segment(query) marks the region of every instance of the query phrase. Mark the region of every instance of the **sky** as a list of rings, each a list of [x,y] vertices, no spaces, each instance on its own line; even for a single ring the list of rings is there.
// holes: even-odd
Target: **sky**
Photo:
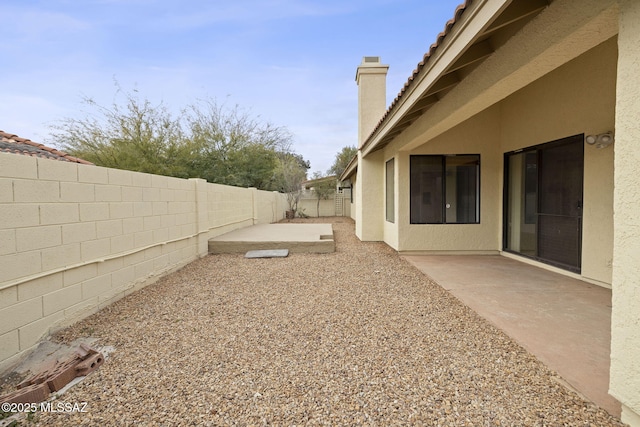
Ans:
[[[27,0],[3,0],[0,4],[0,56],[3,60],[0,76],[0,129],[60,149],[61,143],[51,138],[52,126],[66,118],[81,118],[87,110],[82,97],[87,97],[106,107],[123,100],[117,97],[116,83],[126,92],[136,91],[143,99],[162,104],[175,113],[201,99],[211,99],[226,106],[237,106],[259,121],[288,129],[293,136],[292,149],[311,163],[310,172],[326,173],[343,147],[357,145],[357,89],[355,74],[363,56],[381,56],[382,63],[390,66],[387,78],[387,106],[392,102],[462,0]]]

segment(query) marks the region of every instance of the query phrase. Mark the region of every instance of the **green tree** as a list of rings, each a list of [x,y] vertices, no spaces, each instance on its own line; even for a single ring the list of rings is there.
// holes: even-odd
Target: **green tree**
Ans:
[[[307,171],[310,167],[309,162],[304,160],[300,155],[292,153],[280,153],[278,160],[278,167],[276,171],[275,179],[277,190],[286,194],[288,206],[289,215],[295,214],[302,190],[302,184],[307,178]]]
[[[331,175],[335,175],[338,179],[342,174],[354,156],[357,155],[357,151],[356,147],[352,146],[344,146],[341,151],[336,154],[335,159],[333,164],[326,174]]]
[[[282,172],[281,159],[283,155],[291,156],[293,162],[302,168],[305,176],[309,165],[301,156],[290,151],[292,137],[287,129],[262,122],[237,106],[230,108],[213,100],[202,100],[185,108],[177,116],[173,116],[163,104],[154,105],[146,99],[140,98],[137,93],[124,93],[117,84],[117,100],[124,96],[124,103],[114,102],[112,106],[105,107],[88,98],[82,99],[90,112],[79,118],[67,118],[54,128],[52,138],[63,143],[63,149],[73,155],[90,161],[101,166],[186,178],[199,177],[215,183],[268,190],[282,190]]]
[[[275,152],[259,144],[254,143],[228,153],[227,160],[227,175],[223,181],[227,184],[242,187],[255,187],[261,189],[273,191],[277,190],[275,182],[275,171],[277,167],[277,156]]]
[[[317,201],[317,216],[320,217],[319,206],[320,208],[320,201],[329,199],[333,195],[335,195],[336,189],[336,177],[332,176],[322,177],[317,171],[314,175],[313,192],[316,197]]]
[[[275,175],[278,166],[277,157],[279,152],[290,152],[291,134],[284,128],[276,127],[268,123],[264,124],[253,118],[237,106],[229,110],[212,100],[207,100],[190,106],[185,117],[190,136],[197,151],[197,164],[193,166],[198,176],[210,182],[240,186],[251,186],[266,190],[278,190]]]
[[[88,114],[82,119],[66,118],[60,125],[54,126],[53,139],[63,142],[63,149],[73,155],[87,160],[101,166],[165,175],[179,175],[181,167],[175,163],[189,152],[188,143],[184,136],[179,123],[162,104],[153,106],[147,99],[142,101],[131,94],[126,94],[125,106],[115,104],[111,107],[103,107],[89,97],[82,98],[85,104],[95,110],[94,114]]]

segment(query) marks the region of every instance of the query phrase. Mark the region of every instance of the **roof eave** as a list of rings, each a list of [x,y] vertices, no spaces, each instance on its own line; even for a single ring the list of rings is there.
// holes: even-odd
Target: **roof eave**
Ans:
[[[355,174],[357,170],[358,160],[358,155],[356,154],[350,161],[347,166],[343,172],[339,177],[339,181],[344,181],[348,179]]]
[[[503,34],[535,15],[548,6],[550,0],[468,0],[457,8],[453,18],[448,21],[443,32],[439,34],[436,40],[417,67],[374,130],[361,147],[363,156],[386,146],[441,99],[499,47],[494,44],[494,35]]]

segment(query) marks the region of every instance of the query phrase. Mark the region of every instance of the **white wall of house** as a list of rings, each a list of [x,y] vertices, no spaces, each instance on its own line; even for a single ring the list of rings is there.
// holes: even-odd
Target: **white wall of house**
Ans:
[[[235,229],[263,222],[274,222],[283,218],[286,202],[283,194],[212,184],[200,179],[188,180],[17,155],[0,152],[0,287],[0,372],[8,367],[36,345],[50,330],[72,323],[149,284],[166,274],[207,253],[208,239]]]

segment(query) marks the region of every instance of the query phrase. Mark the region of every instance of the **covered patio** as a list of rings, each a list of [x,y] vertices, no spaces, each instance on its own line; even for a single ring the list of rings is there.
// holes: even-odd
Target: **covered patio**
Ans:
[[[408,255],[403,257],[477,313],[506,333],[551,369],[559,374],[572,388],[612,414],[620,417],[620,403],[608,394],[611,332],[611,290],[503,256]]]

